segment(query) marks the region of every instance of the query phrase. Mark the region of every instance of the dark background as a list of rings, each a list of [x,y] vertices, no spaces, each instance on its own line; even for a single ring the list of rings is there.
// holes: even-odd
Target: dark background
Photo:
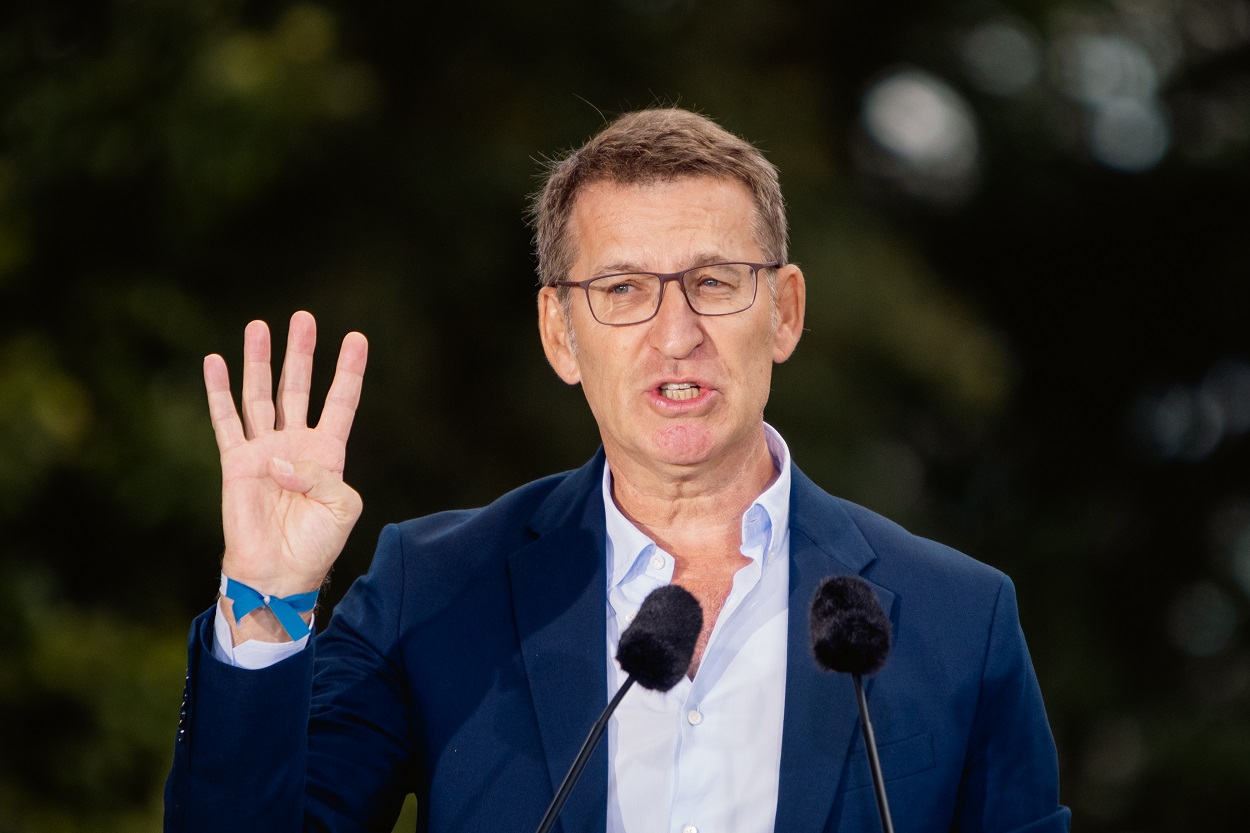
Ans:
[[[697,109],[758,144],[779,167],[792,214],[792,255],[809,277],[808,329],[794,358],[777,370],[768,418],[787,438],[798,464],[823,485],[1012,574],[1059,749],[1063,798],[1081,831],[1242,831],[1250,808],[1250,487],[1250,343],[1246,257],[1250,186],[1250,5],[1244,0],[1179,0],[843,3],[677,0],[423,4],[132,0],[86,3],[24,0],[0,10],[0,611],[0,831],[154,831],[177,719],[188,620],[213,601],[221,544],[216,456],[199,377],[202,356],[220,351],[237,370],[245,322],[264,317],[282,340],[291,311],[312,310],[323,338],[317,385],[324,391],[335,343],[352,328],[370,336],[371,360],[346,472],[367,508],[335,571],[329,605],[366,566],[381,524],[444,508],[477,505],[534,477],[580,464],[598,443],[581,396],[547,369],[535,331],[533,258],[523,214],[544,158],[581,143],[615,112],[665,102]]]

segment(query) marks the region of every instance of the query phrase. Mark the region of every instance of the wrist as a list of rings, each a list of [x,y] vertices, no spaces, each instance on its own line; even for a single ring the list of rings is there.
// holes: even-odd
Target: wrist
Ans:
[[[294,640],[269,609],[263,608],[251,611],[240,620],[235,620],[233,600],[219,594],[218,603],[230,630],[231,642],[234,647],[250,641],[269,643],[288,643]],[[307,625],[312,623],[313,612],[301,614]]]
[[[283,571],[258,571],[247,567],[226,556],[222,562],[220,591],[225,594],[225,582],[227,577],[254,589],[258,592],[282,598],[289,596],[322,590],[326,580],[326,574],[314,575],[301,575]]]
[[[283,596],[267,593],[227,575],[223,571],[219,591],[219,605],[231,627],[233,645],[252,640],[264,642],[286,642],[302,638],[310,634],[310,626],[318,599],[319,590]]]

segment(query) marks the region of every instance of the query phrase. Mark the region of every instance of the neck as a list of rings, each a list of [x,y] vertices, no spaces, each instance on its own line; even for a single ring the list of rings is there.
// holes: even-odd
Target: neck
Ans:
[[[650,537],[672,554],[699,552],[727,541],[736,542],[740,537],[741,516],[778,475],[761,428],[758,437],[746,453],[713,463],[676,467],[672,466],[638,465],[627,456],[607,453],[612,472],[612,496],[623,514]]]

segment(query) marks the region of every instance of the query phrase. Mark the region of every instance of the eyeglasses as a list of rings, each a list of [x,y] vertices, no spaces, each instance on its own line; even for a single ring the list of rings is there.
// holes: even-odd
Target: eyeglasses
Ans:
[[[592,314],[597,321],[607,326],[626,326],[648,321],[658,313],[662,301],[664,285],[671,281],[677,283],[692,311],[702,316],[724,316],[742,312],[752,306],[756,296],[759,270],[780,267],[779,261],[763,264],[739,262],[709,264],[674,273],[624,273],[602,276],[582,281],[555,281],[556,286],[581,288],[585,291]]]

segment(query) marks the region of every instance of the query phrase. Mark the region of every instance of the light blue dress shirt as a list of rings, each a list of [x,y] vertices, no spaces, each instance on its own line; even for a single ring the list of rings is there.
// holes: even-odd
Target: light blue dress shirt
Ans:
[[[741,553],[751,561],[736,573],[731,592],[718,618],[694,679],[684,678],[670,691],[662,694],[634,686],[623,699],[608,726],[609,762],[607,833],[769,833],[773,828],[777,802],[784,704],[788,614],[790,454],[779,433],[765,425],[767,442],[778,476],[743,514]],[[612,498],[611,470],[606,464],[602,484],[606,517],[608,581],[607,608],[608,694],[612,697],[627,678],[614,659],[619,638],[650,591],[671,582],[675,561],[622,514]]]

